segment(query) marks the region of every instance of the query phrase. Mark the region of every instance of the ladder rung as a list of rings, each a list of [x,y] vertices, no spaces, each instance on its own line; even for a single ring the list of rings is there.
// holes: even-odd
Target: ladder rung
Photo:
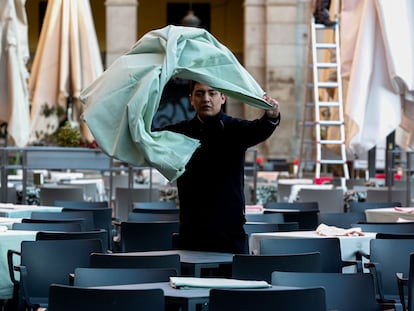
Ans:
[[[340,145],[344,144],[344,141],[342,140],[321,140],[320,143],[323,144],[327,144]]]
[[[337,68],[338,65],[336,63],[320,62],[318,63],[316,63],[317,68]]]
[[[336,26],[336,24],[332,26],[327,26],[323,24],[316,24],[315,22],[314,27],[314,28],[319,30],[328,29],[334,29]]]
[[[339,102],[319,102],[319,104],[317,104],[321,107],[340,107],[341,105],[341,103]]]
[[[336,44],[334,43],[316,43],[315,47],[319,49],[325,49],[336,48]]]
[[[336,82],[321,82],[317,83],[318,87],[321,88],[336,88],[338,87],[338,83]]]
[[[318,161],[319,163],[324,164],[346,164],[346,161],[340,159],[336,160],[322,159]]]
[[[319,123],[322,126],[340,126],[344,124],[344,122],[339,120],[338,121],[332,120],[319,120],[321,121],[315,123]]]

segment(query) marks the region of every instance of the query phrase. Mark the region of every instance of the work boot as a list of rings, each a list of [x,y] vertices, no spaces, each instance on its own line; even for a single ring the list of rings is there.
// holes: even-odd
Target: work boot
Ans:
[[[322,24],[328,27],[334,26],[336,23],[336,21],[331,21],[329,16],[330,0],[316,0],[315,8],[314,13],[315,23],[318,24]]]

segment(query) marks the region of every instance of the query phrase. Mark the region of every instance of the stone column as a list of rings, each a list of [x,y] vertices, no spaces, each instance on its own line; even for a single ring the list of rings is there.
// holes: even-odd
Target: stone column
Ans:
[[[117,58],[130,49],[137,40],[137,12],[138,0],[106,0],[105,4],[106,6],[106,68]]]
[[[255,78],[268,94],[278,100],[281,106],[282,122],[273,136],[264,143],[259,146],[259,154],[266,158],[283,158],[290,160],[298,154],[301,115],[303,110],[306,81],[306,74],[308,43],[308,29],[310,20],[309,9],[311,0],[245,0],[245,44],[244,51],[246,68]],[[262,112],[254,108],[245,106],[245,117],[249,119],[262,114]]]

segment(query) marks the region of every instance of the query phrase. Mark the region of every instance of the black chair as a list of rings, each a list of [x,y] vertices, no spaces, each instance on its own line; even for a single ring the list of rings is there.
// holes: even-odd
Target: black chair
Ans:
[[[344,212],[345,203],[344,200],[344,193],[343,189],[339,188],[335,188],[331,189],[301,189],[299,192],[299,202],[311,202],[315,201],[318,202],[318,207],[321,213],[333,213]]]
[[[349,211],[352,212],[365,212],[366,209],[386,208],[389,207],[400,207],[402,206],[401,202],[383,202],[385,201],[380,202],[376,202],[356,201],[351,201],[349,207]]]
[[[165,311],[165,297],[162,289],[110,289],[77,287],[58,284],[51,284],[49,291],[49,302],[48,311],[89,311],[93,310],[108,311],[128,311],[136,309],[142,309],[154,311]]]
[[[374,284],[372,275],[368,273],[347,273],[293,272],[288,272],[276,271],[272,273],[272,285],[300,287],[312,287],[323,286],[326,292],[326,301],[328,310],[355,311],[379,311],[380,307],[376,300]]]
[[[296,289],[211,289],[210,293],[208,311],[227,311],[231,310],[244,311],[260,310],[261,311],[295,311],[299,310],[314,311],[327,311],[326,305],[325,290],[321,287],[316,288]]]
[[[169,212],[166,210],[157,210],[151,211],[145,210],[137,211],[139,210],[134,210],[134,211],[128,214],[127,222],[149,222],[154,221],[152,222],[163,221],[179,221],[179,212],[175,211],[171,212]]]
[[[290,271],[313,272],[321,272],[321,261],[319,252],[313,252],[313,253],[274,255],[249,255],[235,254],[232,263],[232,278],[250,280],[263,280],[271,283],[271,276],[273,271]]]
[[[83,240],[53,240],[31,241],[23,241],[21,244],[21,252],[9,250],[9,252],[20,256],[20,265],[15,265],[9,262],[9,265],[13,265],[14,269],[20,271],[20,284],[21,300],[31,310],[35,310],[40,307],[47,307],[48,303],[49,286],[53,283],[69,285],[69,275],[74,272],[76,267],[88,267],[90,264],[90,254],[94,252],[99,252],[102,248],[102,244],[100,240],[94,240],[87,239]],[[14,259],[10,256],[11,260]]]
[[[110,250],[114,249],[112,243],[115,233],[115,229],[113,223],[112,212],[113,214],[112,208],[108,207],[64,207],[63,212],[87,211],[92,213],[94,226],[94,230],[98,230],[102,229],[106,230],[107,234],[107,238],[108,242],[107,243]],[[102,203],[100,202],[86,202],[89,203]]]
[[[319,224],[325,224],[330,226],[334,226],[342,228],[350,228],[352,224],[354,224],[358,222],[365,222],[366,218],[365,213],[361,212],[350,212],[346,213],[343,212],[339,213],[320,213],[318,214]]]
[[[87,201],[81,200],[83,201],[63,200],[57,200],[54,202],[54,206],[56,206],[64,208],[72,208],[81,209],[86,208],[84,209],[95,208],[103,208],[108,207],[110,206],[108,201]]]
[[[279,227],[278,224],[274,223],[256,222],[246,222],[244,225],[244,229],[246,234],[250,235],[251,233],[268,232],[275,232],[279,231]]]
[[[264,213],[282,213],[284,217],[284,222],[298,222],[300,230],[315,230],[318,225],[318,218],[319,208],[317,202],[277,202],[271,201],[264,204]]]
[[[93,216],[93,212],[84,210],[80,211],[63,211],[63,210],[60,212],[53,212],[39,211],[35,211],[31,213],[31,219],[52,220],[56,220],[75,219],[73,218],[80,219],[85,219],[85,229],[86,231],[90,231],[95,229],[95,225]]]
[[[170,210],[174,211],[178,209],[177,203],[174,201],[154,201],[150,202],[134,202],[132,203],[133,207],[132,211],[137,210],[151,210],[149,211],[156,210]]]
[[[98,230],[79,232],[53,232],[41,231],[36,234],[36,240],[63,240],[76,239],[74,240],[81,239],[96,239],[100,240],[102,244],[102,248],[101,252],[105,253],[109,251],[108,240],[107,235],[108,237],[107,231],[103,229]]]
[[[252,213],[246,213],[245,216],[246,222],[258,222],[277,223],[284,223],[284,218],[283,214],[279,213],[268,213],[266,214],[262,213],[258,214]]]
[[[377,233],[376,235],[376,239],[414,239],[414,233]]]
[[[374,276],[377,297],[380,302],[384,304],[391,304],[400,305],[400,295],[396,276],[397,272],[408,276],[410,263],[410,255],[414,250],[414,239],[372,239],[370,242],[370,253],[368,256],[369,262],[364,264]]]
[[[399,288],[400,302],[404,311],[410,311],[414,310],[414,252],[410,254],[410,263],[409,270],[408,274],[398,273],[396,274],[398,287]]]
[[[82,186],[70,185],[44,185],[40,187],[40,194],[39,192],[40,199],[40,204],[44,206],[53,206],[54,202],[58,200],[69,200],[82,201],[84,198],[84,189]]]
[[[177,276],[177,272],[175,269],[153,268],[76,268],[74,275],[74,286],[87,287],[130,284],[161,282],[169,282],[169,278],[172,277]]]
[[[77,222],[29,222],[24,222],[20,223],[12,223],[12,230],[19,230],[42,231],[48,231],[69,232],[80,232],[82,229],[81,223]]]
[[[76,231],[85,231],[86,229],[86,220],[83,218],[77,218],[57,219],[53,219],[55,220],[49,219],[38,219],[26,218],[22,218],[22,221],[21,219],[22,224],[35,224],[39,225],[46,224],[74,224],[81,228],[81,229]]]
[[[179,232],[179,222],[161,222],[122,222],[120,231],[121,237],[120,243],[122,252],[144,251],[167,250],[172,250],[173,248],[172,237],[173,233]]]
[[[352,224],[351,227],[357,227],[361,228],[363,232],[387,233],[402,234],[400,233],[409,234],[411,233],[414,234],[414,222],[399,222],[401,223],[393,222],[384,222],[380,223],[368,222],[358,222],[360,223]]]
[[[94,268],[156,268],[173,269],[177,271],[177,275],[181,275],[181,267],[180,256],[177,254],[155,255],[147,255],[145,254],[139,255],[132,253],[131,254],[125,253],[118,253],[108,254],[98,253],[94,253],[90,255],[90,266]]]
[[[353,262],[343,261],[341,257],[340,239],[333,237],[328,237],[326,238],[295,238],[261,239],[260,242],[260,254],[263,255],[288,254],[311,252],[320,252],[321,260],[321,268],[322,272],[342,272],[343,267],[352,266],[357,267],[357,261]]]

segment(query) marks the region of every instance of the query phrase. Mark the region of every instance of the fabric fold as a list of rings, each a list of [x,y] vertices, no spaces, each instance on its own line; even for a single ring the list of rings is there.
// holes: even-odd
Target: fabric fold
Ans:
[[[270,105],[263,99],[264,91],[254,79],[237,60],[231,51],[204,29],[171,25],[160,29],[151,31],[145,35],[124,55],[120,57],[99,77],[81,93],[81,99],[85,105],[83,118],[101,149],[109,155],[133,165],[154,167],[170,181],[175,180],[185,171],[185,167],[194,151],[199,147],[199,141],[180,134],[167,131],[151,132],[151,124],[160,102],[163,89],[171,78],[179,78],[198,81],[207,84],[233,98],[262,109],[271,109]]]

